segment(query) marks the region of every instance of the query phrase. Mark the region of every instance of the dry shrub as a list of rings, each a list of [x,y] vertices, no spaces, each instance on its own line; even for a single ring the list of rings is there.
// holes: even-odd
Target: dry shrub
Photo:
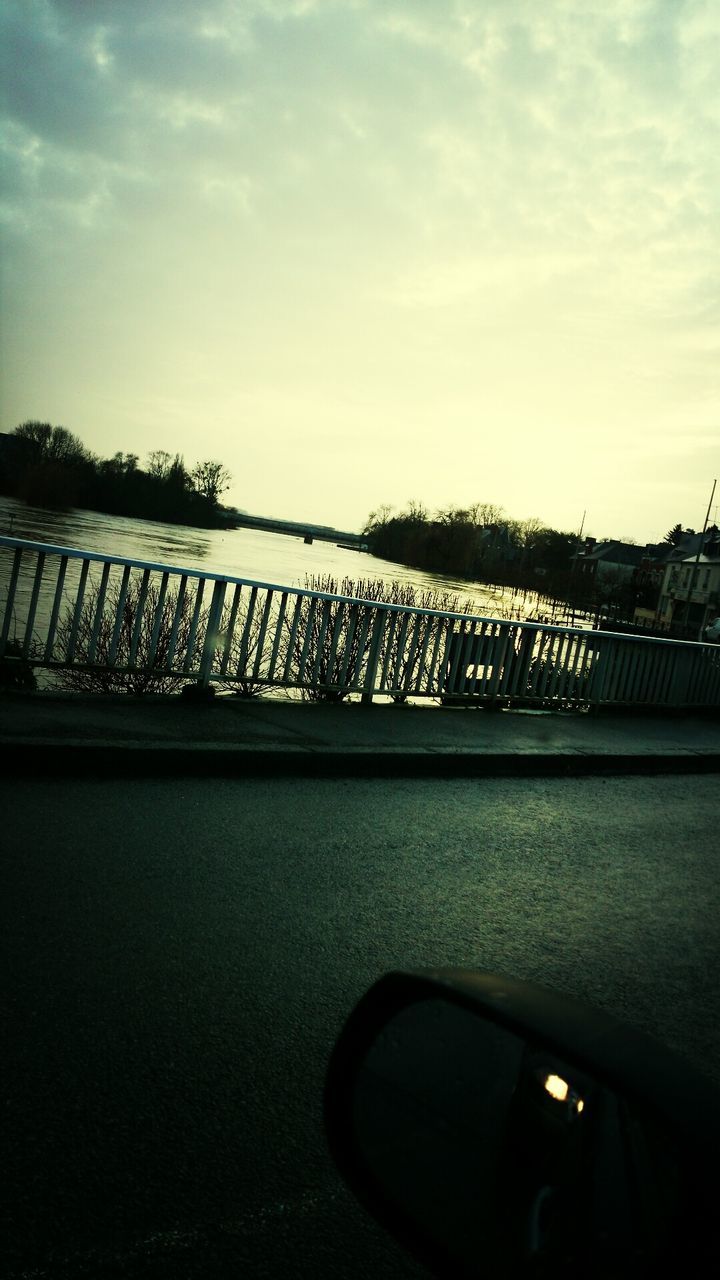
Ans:
[[[155,651],[151,652],[160,601],[160,589],[155,583],[149,583],[143,599],[142,582],[137,579],[131,579],[121,610],[121,623],[116,651],[111,665],[111,652],[121,594],[120,583],[110,583],[105,597],[92,659],[90,655],[100,601],[100,588],[94,585],[85,598],[78,621],[72,665],[57,669],[56,682],[62,688],[88,692],[144,694],[177,692],[191,678],[177,668],[184,664],[191,632],[195,603],[193,596],[184,595],[181,605],[172,667],[169,663],[170,646],[178,599],[178,590],[167,590],[160,612]],[[58,622],[55,651],[67,656],[73,628],[74,607],[69,607]],[[191,667],[197,667],[208,609],[202,609],[192,650]],[[137,627],[137,645],[132,666],[129,661]]]
[[[266,660],[257,664],[265,601],[258,600],[256,593],[238,590],[236,600],[225,601],[220,625],[216,655],[216,667],[225,662],[225,671],[214,678],[218,688],[228,690],[242,697],[254,697],[261,693],[265,686],[262,677],[267,668]],[[232,623],[232,634],[226,661],[225,650],[228,629]],[[268,631],[273,634],[271,622]]]
[[[363,668],[369,656],[374,609],[355,608],[355,626],[351,622],[353,608],[344,600],[314,603],[309,597],[301,609],[298,627],[292,633],[292,619],[286,619],[286,641],[292,645],[294,663],[298,668],[305,654],[305,671],[315,671],[313,686],[302,690],[302,696],[313,701],[341,701],[359,687]],[[339,579],[329,575],[306,577],[305,588],[310,591],[368,602],[393,604],[412,612],[422,609],[442,612],[473,613],[473,604],[450,592],[430,589],[420,589],[409,583],[395,581],[388,583],[381,579]],[[386,626],[382,667],[393,674],[392,698],[403,702],[408,696],[406,688],[418,675],[419,657],[422,645],[415,646],[412,654],[407,642],[415,621],[412,617],[404,628],[404,614],[391,616]],[[439,625],[430,618],[426,625]]]

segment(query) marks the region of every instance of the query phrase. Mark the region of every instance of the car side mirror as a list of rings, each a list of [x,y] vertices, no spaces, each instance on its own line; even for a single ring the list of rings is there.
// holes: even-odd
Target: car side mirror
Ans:
[[[718,1090],[684,1061],[655,1041],[597,1011],[536,986],[488,974],[457,970],[387,974],[364,996],[346,1023],[330,1059],[325,1090],[325,1125],[331,1152],[345,1181],[369,1211],[437,1275],[465,1277],[641,1277],[674,1268],[693,1276],[715,1252],[714,1227],[718,1188],[716,1167],[720,1126]]]

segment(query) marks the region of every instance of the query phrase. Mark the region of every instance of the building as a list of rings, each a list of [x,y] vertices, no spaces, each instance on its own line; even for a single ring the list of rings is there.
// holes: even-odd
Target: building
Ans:
[[[593,579],[599,587],[606,587],[609,591],[615,586],[632,582],[645,554],[645,549],[637,545],[614,540],[597,541],[593,538],[587,538],[577,554],[575,562],[576,570],[587,579]]]
[[[656,613],[656,624],[660,629],[675,634],[686,633],[692,638],[703,639],[705,627],[720,613],[720,545],[716,538],[706,541],[704,552],[670,560],[665,567]]]

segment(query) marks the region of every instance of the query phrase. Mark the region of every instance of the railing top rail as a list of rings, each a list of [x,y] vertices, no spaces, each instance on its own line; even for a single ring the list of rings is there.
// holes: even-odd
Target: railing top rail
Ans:
[[[91,551],[22,539],[14,538],[8,535],[0,535],[0,544],[13,548],[22,548],[39,552],[61,556],[73,559],[91,560],[101,563],[180,575],[196,578],[231,581],[245,581],[194,569]]]
[[[663,645],[706,647],[702,642],[677,640],[654,635],[648,636],[569,627],[532,621],[522,621],[482,615],[430,609],[416,606],[332,594],[299,587],[271,583],[201,570],[124,557],[0,535],[0,545],[13,549],[17,548],[70,558],[181,576],[291,594],[326,601],[356,604],[385,611],[484,623],[552,633],[588,635]]]

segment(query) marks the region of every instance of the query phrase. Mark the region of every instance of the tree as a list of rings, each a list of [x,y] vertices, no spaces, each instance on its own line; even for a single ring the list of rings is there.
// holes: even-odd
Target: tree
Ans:
[[[15,429],[15,436],[27,442],[39,453],[44,454],[47,450],[53,429],[50,424],[36,421],[26,421]]]
[[[190,474],[185,465],[182,455],[176,454],[171,464],[166,477],[166,481],[169,487],[180,493],[184,493],[188,491],[192,488],[192,482]]]
[[[537,533],[533,549],[536,562],[548,573],[559,573],[569,571],[577,544],[577,538],[575,534],[549,528],[543,528]]]
[[[437,509],[435,516],[436,522],[450,527],[469,524],[471,520],[469,512],[466,509],[449,507],[445,509]]]
[[[696,530],[690,529],[683,530],[682,524],[678,523],[665,535],[663,542],[674,547],[679,546],[687,536],[694,536]]]
[[[137,454],[118,451],[110,458],[97,457],[71,432],[64,427],[27,419],[5,438],[0,435],[0,492],[36,505],[63,508],[73,506],[122,515],[207,527],[225,527],[230,519],[219,506],[218,497],[229,485],[231,476],[221,463],[214,461],[199,464],[191,475],[181,455],[158,449],[149,453],[145,470],[139,467]]]
[[[389,504],[385,503],[380,505],[376,510],[370,512],[366,520],[363,530],[363,534],[369,534],[387,525],[391,517],[393,507]]]
[[[88,477],[92,475],[97,461],[85,448],[81,441],[64,427],[28,420],[16,428],[14,434],[16,445],[14,460],[14,474],[11,479],[9,491],[24,500],[35,504],[65,507],[83,504],[83,496]]]
[[[428,518],[428,513],[427,509],[422,502],[415,499],[410,499],[407,505],[406,511],[403,513],[401,518],[405,519],[415,524],[419,524],[427,522]]]
[[[30,444],[39,461],[58,463],[62,465],[71,465],[88,460],[90,456],[80,440],[65,427],[32,421],[28,421],[16,427],[14,435]]]
[[[147,471],[150,476],[157,480],[164,481],[168,478],[172,464],[172,459],[170,454],[164,450],[154,450],[149,453],[148,458]]]
[[[497,504],[485,502],[484,503],[476,502],[469,507],[468,513],[473,523],[484,528],[494,525],[499,525],[503,523],[504,509]]]
[[[543,529],[543,525],[541,519],[535,516],[516,522],[517,533],[522,546],[527,549],[531,549],[537,542],[538,535]]]
[[[79,438],[63,426],[57,426],[52,429],[48,449],[48,456],[51,461],[66,466],[72,466],[89,460],[91,456]]]
[[[229,488],[232,478],[231,474],[222,463],[212,460],[197,463],[191,474],[192,481],[198,494],[213,506],[217,505],[220,495]]]
[[[100,461],[99,468],[102,473],[116,477],[131,475],[137,471],[138,455],[132,454],[125,454],[121,451],[117,451],[111,459]]]

